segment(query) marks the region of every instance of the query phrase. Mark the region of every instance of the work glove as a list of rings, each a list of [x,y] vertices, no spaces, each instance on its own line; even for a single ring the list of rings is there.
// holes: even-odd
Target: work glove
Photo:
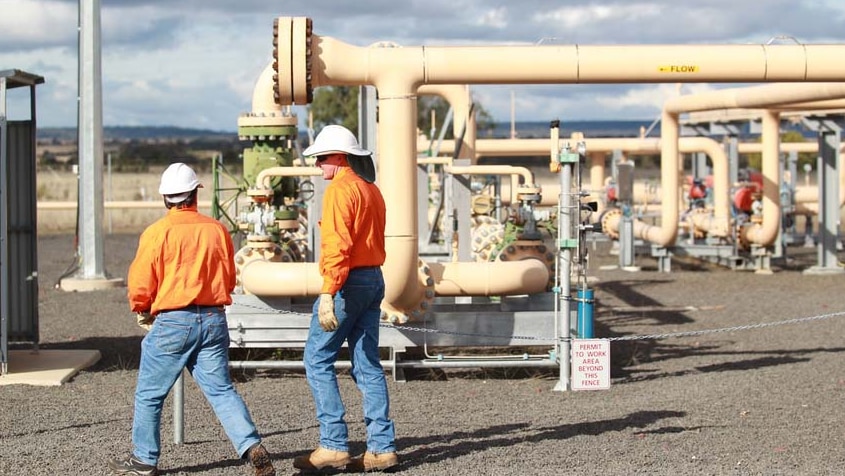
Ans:
[[[149,331],[151,328],[155,319],[149,312],[137,312],[136,315],[137,323],[143,330]]]
[[[328,293],[320,294],[320,301],[318,309],[318,320],[322,329],[327,332],[331,332],[337,329],[338,325],[338,321],[334,311],[333,295]]]

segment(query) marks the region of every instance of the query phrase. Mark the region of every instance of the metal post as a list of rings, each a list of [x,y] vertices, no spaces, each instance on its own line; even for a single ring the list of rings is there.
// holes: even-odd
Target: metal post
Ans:
[[[360,86],[359,91],[358,132],[359,142],[362,147],[373,152],[373,159],[377,167],[378,162],[376,129],[377,131],[376,110],[376,91],[374,86]]]
[[[107,200],[112,202],[113,198],[113,191],[112,168],[112,156],[109,152],[107,155],[107,173],[108,179]],[[108,230],[109,234],[112,234],[113,230],[112,212],[110,210],[107,216],[108,226]]]
[[[173,416],[174,444],[180,444],[184,443],[184,370],[177,379],[172,388],[173,404]]]
[[[8,212],[7,171],[7,156],[8,144],[6,102],[6,91],[7,83],[6,78],[0,76],[0,376],[8,373],[8,318],[10,309],[9,300],[8,238]]]
[[[844,270],[838,266],[837,249],[839,218],[839,185],[837,171],[840,165],[840,156],[839,152],[840,140],[840,130],[834,125],[826,123],[825,127],[820,127],[818,132],[819,150],[820,154],[818,168],[820,202],[819,217],[818,269],[831,272],[840,272]]]
[[[738,182],[739,155],[738,148],[738,138],[735,136],[730,136],[727,146],[727,153],[729,165],[729,183],[734,184]]]
[[[100,18],[100,0],[80,0],[79,7],[80,30],[79,35],[79,103],[78,136],[80,181],[79,194],[79,245],[81,258],[80,279],[105,279],[103,240],[102,232],[103,200],[102,172],[103,166],[101,67]]]
[[[559,232],[561,252],[559,256],[558,273],[560,277],[559,301],[560,317],[558,343],[558,357],[560,365],[560,371],[559,380],[553,390],[558,391],[570,391],[571,342],[570,317],[571,305],[571,272],[572,250],[568,243],[572,238],[572,202],[571,189],[573,166],[572,162],[562,163],[560,174],[560,208],[559,213],[560,217]]]

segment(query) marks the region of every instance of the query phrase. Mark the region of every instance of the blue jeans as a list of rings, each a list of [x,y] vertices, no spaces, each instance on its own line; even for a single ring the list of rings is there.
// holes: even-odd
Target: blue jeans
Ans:
[[[230,377],[228,365],[229,336],[225,313],[221,307],[194,307],[190,310],[166,311],[159,314],[155,320],[152,328],[142,341],[142,351],[136,389],[132,435],[135,457],[146,464],[156,465],[160,456],[160,429],[161,413],[165,398],[183,369],[187,368],[208,400],[239,456],[243,456],[252,445],[261,441],[245,404],[234,388]]]
[[[352,269],[342,289],[334,297],[335,313],[339,323],[338,328],[332,332],[326,332],[319,326],[318,313],[319,299],[315,302],[304,357],[307,379],[315,401],[317,418],[320,425],[320,446],[334,451],[348,451],[348,431],[345,419],[345,408],[341,399],[334,365],[344,341],[348,344],[352,368],[351,375],[363,396],[363,414],[367,432],[367,450],[377,454],[395,452],[395,435],[393,421],[389,419],[389,400],[385,374],[380,362],[378,349],[379,333],[380,304],[384,296],[384,282],[380,267]]]

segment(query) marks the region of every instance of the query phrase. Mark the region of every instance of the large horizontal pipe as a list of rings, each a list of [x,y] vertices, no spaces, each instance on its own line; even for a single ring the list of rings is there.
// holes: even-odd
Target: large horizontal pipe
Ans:
[[[437,296],[492,296],[539,293],[545,290],[549,282],[549,270],[542,261],[535,259],[527,259],[522,261],[503,262],[434,262],[429,264],[431,275],[434,281],[435,292]]]
[[[322,287],[323,282],[317,263],[284,263],[256,260],[247,263],[240,271],[243,289],[247,293],[260,296],[275,296],[306,297],[319,295]]]
[[[544,263],[536,259],[530,259],[521,261],[505,262],[449,262],[428,264],[436,296],[493,296],[537,293],[545,290],[549,280],[549,272]],[[311,297],[319,295],[322,286],[322,282],[317,263],[287,263],[256,260],[247,263],[240,271],[242,285],[245,292],[255,295],[281,297]]]

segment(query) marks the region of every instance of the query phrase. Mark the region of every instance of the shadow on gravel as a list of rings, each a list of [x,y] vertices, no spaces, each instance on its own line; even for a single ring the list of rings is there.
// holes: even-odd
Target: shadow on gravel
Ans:
[[[617,432],[632,428],[643,428],[653,425],[661,420],[685,417],[687,412],[665,410],[663,411],[641,411],[632,413],[625,418],[541,427],[536,427],[527,423],[491,426],[468,432],[462,431],[424,437],[401,438],[398,443],[403,447],[401,469],[449,460],[480,451],[529,443],[545,442],[549,440],[565,440],[575,436],[586,435],[593,436],[608,432]],[[675,433],[697,429],[672,426],[648,431],[652,433]]]
[[[133,336],[129,337],[91,337],[79,340],[65,342],[40,344],[39,348],[46,350],[56,349],[69,350],[86,349],[90,350],[95,349],[100,351],[101,357],[99,361],[85,370],[89,372],[106,372],[122,370],[135,370],[139,368],[142,336]]]
[[[845,352],[845,347],[833,348],[816,348],[792,350],[748,351],[724,352],[711,350],[719,347],[715,346],[703,349],[699,346],[686,346],[684,351],[680,349],[685,346],[674,346],[675,350],[668,357],[653,359],[654,362],[671,358],[680,358],[695,355],[718,356],[763,355],[759,357],[695,367],[683,370],[671,372],[649,373],[651,370],[629,370],[622,368],[618,369],[614,379],[619,378],[615,383],[629,383],[649,381],[700,373],[758,370],[763,368],[811,361],[813,354]]]
[[[630,312],[616,316],[613,308],[609,309],[602,307],[600,300],[596,310],[597,315],[605,315],[601,321],[620,323],[636,321],[645,319],[657,326],[668,324],[681,324],[695,322],[680,310],[661,310],[663,303],[637,290],[638,287],[673,282],[668,279],[643,279],[641,280],[609,281],[595,284],[596,289],[608,294],[631,307]]]

